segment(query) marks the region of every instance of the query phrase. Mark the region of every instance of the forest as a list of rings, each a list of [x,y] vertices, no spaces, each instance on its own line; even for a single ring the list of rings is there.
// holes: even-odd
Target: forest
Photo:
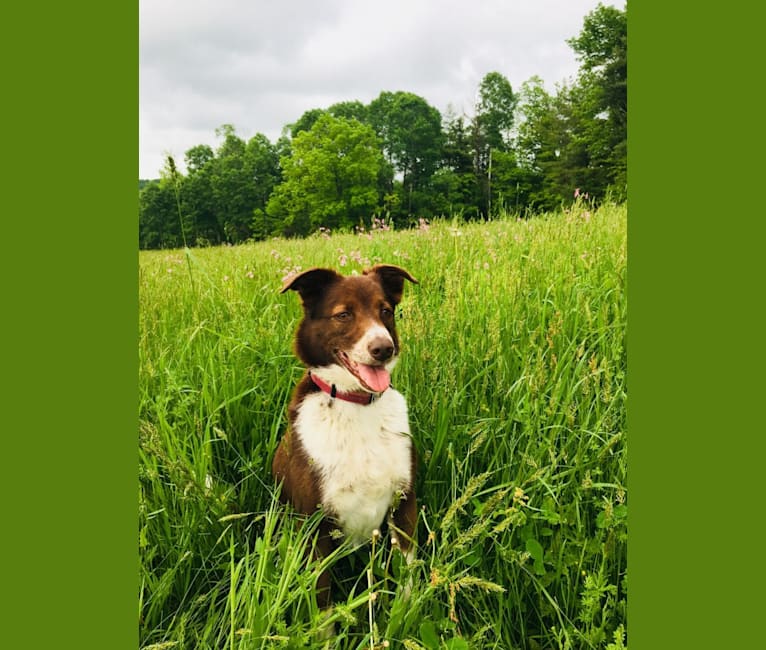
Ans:
[[[585,17],[580,34],[566,41],[575,53],[580,67],[576,79],[558,83],[553,94],[547,91],[541,78],[532,76],[515,91],[506,77],[497,71],[487,72],[478,86],[473,114],[458,114],[450,108],[443,115],[422,97],[407,91],[383,91],[368,104],[351,100],[307,111],[294,122],[286,125],[276,143],[259,133],[245,142],[230,123],[217,127],[218,148],[201,143],[185,152],[186,175],[181,173],[172,157],[168,157],[158,180],[139,180],[139,248],[154,249],[232,244],[275,237],[302,237],[315,233],[386,227],[405,228],[442,217],[475,220],[511,213],[521,217],[553,210],[581,197],[598,204],[606,200],[621,202],[627,199],[627,11],[600,5]]]

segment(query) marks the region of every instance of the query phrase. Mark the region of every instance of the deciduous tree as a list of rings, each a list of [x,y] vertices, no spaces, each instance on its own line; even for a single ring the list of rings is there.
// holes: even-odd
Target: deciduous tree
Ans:
[[[431,177],[438,167],[443,155],[443,136],[441,128],[441,116],[438,110],[428,104],[425,99],[412,93],[399,91],[394,93],[384,91],[369,105],[369,119],[382,141],[387,158],[394,168],[401,176],[404,196],[401,204],[409,217],[421,206],[417,199],[427,187]]]
[[[324,113],[308,131],[299,132],[292,142],[292,156],[281,160],[283,181],[274,191],[266,209],[266,215],[282,224],[282,233],[286,235],[304,235],[321,226],[331,228],[348,228],[363,221],[369,223],[371,214],[379,204],[378,178],[385,163],[380,148],[380,143],[372,128],[353,119],[336,118]]]
[[[603,157],[594,151],[594,158],[598,159],[603,167],[608,185],[618,198],[625,198],[627,182],[627,9],[621,10],[611,6],[600,5],[585,17],[582,31],[578,36],[567,41],[576,53],[581,64],[580,85],[590,86],[592,90],[589,97],[590,103],[581,105],[593,122],[590,130],[596,146],[608,151],[608,156]],[[606,188],[593,188],[602,191]]]

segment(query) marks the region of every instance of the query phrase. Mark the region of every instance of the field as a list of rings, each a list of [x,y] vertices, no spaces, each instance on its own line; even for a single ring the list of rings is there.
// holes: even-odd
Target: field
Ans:
[[[483,223],[442,222],[396,233],[381,225],[363,234],[321,234],[306,240],[279,240],[233,247],[140,253],[139,549],[140,553],[139,632],[141,648],[323,648],[317,629],[329,621],[316,609],[311,588],[320,567],[306,565],[303,555],[318,521],[313,517],[298,527],[298,517],[279,505],[269,466],[285,424],[290,390],[303,371],[290,346],[301,311],[296,294],[279,294],[283,277],[293,271],[326,265],[350,274],[378,261],[404,266],[421,284],[407,286],[397,316],[403,354],[392,381],[408,399],[413,437],[421,459],[417,484],[420,511],[417,563],[405,568],[385,537],[366,550],[341,549],[324,562],[333,567],[336,605],[330,613],[338,635],[329,648],[622,648],[627,646],[626,230],[627,206],[577,204],[567,211],[526,220],[504,219]],[[396,587],[410,576],[414,586],[407,602]]]

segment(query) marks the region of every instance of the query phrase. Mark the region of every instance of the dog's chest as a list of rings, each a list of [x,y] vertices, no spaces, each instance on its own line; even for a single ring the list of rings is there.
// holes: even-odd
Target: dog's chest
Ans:
[[[367,407],[331,399],[324,392],[308,395],[299,408],[293,425],[320,479],[320,489],[324,508],[332,513],[346,536],[356,543],[367,541],[375,528],[379,528],[396,495],[410,487],[411,477],[411,444],[406,404],[402,395],[390,388],[380,399]]]

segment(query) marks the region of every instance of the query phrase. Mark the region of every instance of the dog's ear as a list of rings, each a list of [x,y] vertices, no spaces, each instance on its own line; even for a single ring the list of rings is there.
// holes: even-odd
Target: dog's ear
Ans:
[[[405,279],[417,285],[418,281],[412,277],[410,273],[400,267],[391,265],[375,265],[371,269],[365,270],[363,274],[377,277],[387,297],[396,305],[401,301]]]
[[[311,307],[329,286],[343,277],[331,269],[315,268],[306,271],[298,275],[288,278],[285,282],[280,292],[281,293],[291,290],[298,292],[301,297],[304,307]]]

